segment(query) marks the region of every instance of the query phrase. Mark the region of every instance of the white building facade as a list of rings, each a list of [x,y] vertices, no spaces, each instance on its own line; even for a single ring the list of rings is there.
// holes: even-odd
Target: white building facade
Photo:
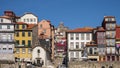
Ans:
[[[92,39],[92,30],[90,29],[91,30],[84,28],[78,28],[80,29],[71,30],[67,32],[67,54],[68,52],[67,56],[69,61],[76,60],[80,60],[81,61],[84,56],[84,49],[87,43],[91,41]]]
[[[24,22],[28,24],[37,24],[38,22],[38,17],[31,13],[27,13],[22,16],[20,18],[19,22]]]
[[[6,61],[13,61],[14,63],[14,53],[13,55],[14,47],[14,23],[9,19],[2,17],[0,17],[0,58],[1,56],[0,60],[3,61],[1,60]]]
[[[32,54],[32,63],[39,64],[40,65],[41,64],[43,66],[47,65],[46,64],[46,50],[39,46],[38,46],[34,48],[33,47]]]

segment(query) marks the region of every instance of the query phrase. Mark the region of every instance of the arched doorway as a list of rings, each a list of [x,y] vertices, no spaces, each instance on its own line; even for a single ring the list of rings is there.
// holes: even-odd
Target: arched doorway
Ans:
[[[100,67],[103,68],[105,68],[105,66]]]

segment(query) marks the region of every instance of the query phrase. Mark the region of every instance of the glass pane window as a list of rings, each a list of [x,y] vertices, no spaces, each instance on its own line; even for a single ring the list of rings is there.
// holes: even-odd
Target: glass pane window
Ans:
[[[81,40],[84,40],[84,34],[82,32],[81,36]]]
[[[76,52],[76,58],[79,58],[79,52]]]
[[[28,36],[30,37],[31,36],[31,32],[28,32]]]
[[[25,32],[22,32],[22,36],[25,37]]]
[[[76,40],[79,40],[79,34],[76,34]]]
[[[74,43],[72,42],[70,42],[70,49],[74,49]]]
[[[84,42],[81,42],[81,48],[84,48]]]
[[[73,58],[74,58],[74,52],[70,52],[70,57]]]
[[[70,39],[73,40],[74,38],[74,34],[70,34]]]
[[[25,45],[25,40],[22,40],[22,45]]]
[[[28,40],[28,46],[31,46],[31,40]]]
[[[16,48],[16,53],[19,53],[20,51],[20,49],[18,48]]]
[[[22,48],[22,53],[25,53],[25,48]]]
[[[2,29],[2,25],[0,25],[0,29]]]
[[[86,34],[86,40],[90,40],[90,34]]]
[[[79,49],[79,42],[76,42],[76,49]]]
[[[31,48],[28,48],[28,53],[31,53],[32,52]]]
[[[7,29],[10,29],[10,25],[7,25]]]

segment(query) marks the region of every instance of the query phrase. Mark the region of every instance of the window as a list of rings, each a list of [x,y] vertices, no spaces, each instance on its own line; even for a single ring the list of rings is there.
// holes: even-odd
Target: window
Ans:
[[[16,40],[16,44],[19,45],[19,40]]]
[[[44,28],[43,33],[46,33],[46,29],[45,30]]]
[[[25,53],[25,48],[22,48],[22,53]]]
[[[24,22],[26,22],[26,19],[24,19]]]
[[[112,18],[112,21],[115,21],[115,18]]]
[[[76,42],[76,49],[79,49],[79,42]]]
[[[38,48],[37,53],[40,53],[40,50]]]
[[[20,51],[20,49],[18,48],[16,48],[16,53],[19,53]]]
[[[73,40],[74,38],[74,34],[70,34],[70,39]]]
[[[16,37],[19,37],[19,32],[16,32]]]
[[[94,48],[94,54],[97,54],[97,48]]]
[[[31,53],[32,50],[30,49],[32,48],[28,48],[28,53]]]
[[[25,29],[25,25],[22,25],[22,29]]]
[[[1,19],[1,24],[3,21],[3,19]]]
[[[86,40],[90,40],[90,34],[86,34]]]
[[[31,36],[31,32],[28,32],[28,36],[30,37]]]
[[[29,19],[27,19],[27,22],[29,22]]]
[[[115,61],[115,56],[112,56],[112,61]]]
[[[81,42],[81,48],[84,48],[84,42]]]
[[[79,40],[79,34],[76,34],[76,40]]]
[[[40,24],[40,28],[42,28],[42,24]]]
[[[81,36],[81,40],[84,40],[84,34],[82,32]]]
[[[0,29],[2,29],[2,25],[0,25]]]
[[[106,29],[109,30],[110,30],[110,24],[106,24]]]
[[[36,22],[36,19],[34,17],[34,22]]]
[[[30,22],[33,22],[33,19],[30,19]]]
[[[107,61],[110,61],[110,56],[107,56]]]
[[[12,48],[9,48],[9,50],[12,50]]]
[[[22,40],[22,45],[25,45],[25,40]]]
[[[100,67],[103,68],[105,68],[105,66]]]
[[[105,18],[105,21],[108,21],[108,18]]]
[[[92,54],[93,52],[92,48],[89,48],[89,53]]]
[[[31,46],[31,40],[28,40],[28,46]]]
[[[74,43],[72,42],[70,42],[70,49],[74,49]]]
[[[22,32],[22,36],[25,37],[25,32]]]
[[[3,48],[3,50],[6,50],[6,48]]]
[[[7,25],[7,29],[10,29],[10,25]]]
[[[76,58],[79,58],[79,52],[76,52]]]
[[[19,29],[19,25],[16,25],[16,29]]]
[[[70,52],[70,57],[73,58],[74,58],[74,52]]]

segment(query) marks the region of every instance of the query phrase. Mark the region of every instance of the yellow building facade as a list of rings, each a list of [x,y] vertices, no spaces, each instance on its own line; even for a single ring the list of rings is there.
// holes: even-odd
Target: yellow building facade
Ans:
[[[22,22],[19,22],[15,24],[15,42],[16,40],[15,44],[16,42],[15,47],[15,54],[16,60],[21,61],[31,61],[32,55],[32,51],[31,53],[32,49],[31,47],[32,45],[32,29],[31,28],[33,25],[32,26]]]

